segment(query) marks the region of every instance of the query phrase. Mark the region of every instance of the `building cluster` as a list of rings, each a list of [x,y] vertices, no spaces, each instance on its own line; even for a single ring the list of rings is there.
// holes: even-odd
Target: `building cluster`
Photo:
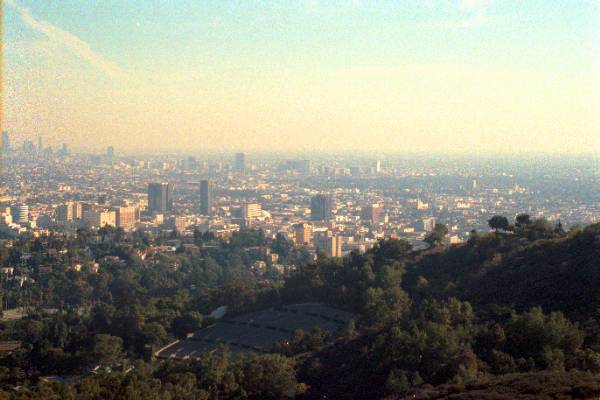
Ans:
[[[354,250],[365,251],[383,238],[404,238],[417,247],[424,246],[423,238],[440,222],[448,227],[448,243],[457,243],[466,240],[473,229],[487,229],[487,219],[494,214],[512,216],[524,212],[569,224],[594,222],[598,220],[600,203],[584,190],[565,196],[563,183],[554,195],[551,189],[536,187],[539,176],[518,176],[518,168],[508,172],[476,166],[460,165],[450,168],[419,160],[390,162],[335,159],[316,161],[297,159],[270,159],[249,161],[244,153],[238,153],[229,159],[217,156],[177,158],[168,156],[142,157],[118,155],[111,146],[102,155],[72,154],[65,145],[57,152],[44,152],[41,139],[36,147],[28,140],[18,149],[11,146],[6,132],[3,136],[5,171],[1,196],[0,233],[11,236],[30,230],[37,234],[53,229],[68,231],[85,225],[97,228],[108,226],[157,233],[176,230],[179,235],[190,236],[197,232],[211,232],[214,236],[225,239],[241,229],[256,228],[273,238],[279,234],[311,252],[337,257]],[[592,172],[588,176],[579,168],[560,177],[577,188],[598,185]]]

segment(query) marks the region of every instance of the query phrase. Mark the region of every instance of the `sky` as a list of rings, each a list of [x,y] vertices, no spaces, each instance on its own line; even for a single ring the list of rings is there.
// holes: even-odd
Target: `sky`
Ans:
[[[313,0],[280,1],[178,0],[3,0],[3,127],[16,142],[41,135],[49,146],[67,143],[73,148],[98,151],[111,144],[118,151],[249,152],[335,152],[481,154],[543,153],[562,154],[600,153],[600,0],[475,0],[335,1]]]

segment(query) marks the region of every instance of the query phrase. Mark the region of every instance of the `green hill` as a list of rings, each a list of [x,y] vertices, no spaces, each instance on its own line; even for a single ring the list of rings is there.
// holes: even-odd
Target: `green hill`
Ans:
[[[423,256],[408,271],[403,284],[415,298],[435,297],[440,298],[451,296],[466,300],[476,305],[488,305],[493,304],[514,306],[518,310],[524,310],[534,306],[540,306],[546,311],[560,310],[570,317],[580,319],[592,316],[600,306],[600,228],[600,224],[595,224],[575,233],[552,239],[530,240],[518,235],[494,234],[478,235],[466,244],[443,252],[434,252]]]

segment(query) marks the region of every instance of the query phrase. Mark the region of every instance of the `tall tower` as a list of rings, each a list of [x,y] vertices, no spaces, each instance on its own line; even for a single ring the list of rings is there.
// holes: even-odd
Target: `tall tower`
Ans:
[[[43,150],[43,139],[41,135],[39,135],[37,141],[37,152],[38,154],[42,154]]]
[[[236,153],[235,158],[235,171],[241,174],[244,174],[246,169],[245,162],[245,154],[243,153]]]
[[[9,134],[7,131],[3,131],[2,134],[2,145],[1,152],[5,155],[9,155],[11,151],[11,148]]]
[[[149,183],[148,188],[148,211],[153,212],[164,213],[168,211],[172,211],[173,207],[172,194],[172,185],[168,183],[165,182],[161,183]]]
[[[213,191],[212,182],[207,179],[200,181],[200,213],[203,215],[212,216],[213,212]]]
[[[311,202],[311,219],[316,221],[321,220],[329,220],[333,218],[332,207],[333,209],[333,203],[331,195],[319,194],[312,197]]]

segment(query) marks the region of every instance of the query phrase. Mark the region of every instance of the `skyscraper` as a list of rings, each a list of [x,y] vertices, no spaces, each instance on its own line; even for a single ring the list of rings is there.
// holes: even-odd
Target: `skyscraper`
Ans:
[[[311,219],[316,221],[321,220],[329,220],[333,218],[332,207],[332,196],[323,194],[319,194],[312,197],[311,202]]]
[[[2,151],[6,153],[8,153],[10,150],[10,143],[9,134],[7,131],[3,131],[2,134]]]
[[[380,160],[376,160],[374,164],[374,170],[375,174],[377,174],[381,173],[381,162]]]
[[[106,150],[106,157],[111,160],[114,158],[114,147],[112,146],[108,146]]]
[[[114,210],[100,209],[92,209],[85,213],[84,217],[84,221],[91,226],[95,227],[116,226],[116,213]]]
[[[208,180],[200,180],[200,213],[203,215],[211,216],[213,212],[213,194],[212,181]]]
[[[40,156],[42,154],[43,150],[43,140],[41,135],[38,136],[37,147],[37,152]]]
[[[22,145],[22,150],[24,154],[30,155],[30,156],[34,154],[35,150],[35,148],[32,140],[25,140]]]
[[[27,223],[29,220],[29,209],[28,205],[24,204],[18,204],[11,206],[11,214],[14,222],[19,223]]]
[[[69,201],[64,204],[58,207],[56,217],[57,221],[62,222],[71,222],[77,219],[82,219],[83,209],[82,203]]]
[[[361,213],[361,219],[374,225],[378,224],[383,221],[385,216],[384,213],[384,209],[382,205],[378,204],[372,204],[366,206],[362,208]]]
[[[322,252],[329,257],[342,257],[342,242],[341,238],[330,231],[325,232],[320,232],[314,236],[314,240],[315,246],[318,252]]]
[[[133,229],[139,223],[140,217],[138,208],[133,206],[128,206],[126,207],[116,207],[114,211],[115,211],[116,215],[116,226],[121,228],[128,229]]]
[[[241,214],[242,218],[246,220],[250,220],[261,217],[263,215],[262,212],[262,208],[260,204],[256,203],[246,203],[241,206]]]
[[[313,227],[309,224],[302,223],[294,226],[295,234],[295,243],[299,245],[304,245],[312,243],[312,237]]]
[[[422,231],[427,232],[431,232],[434,230],[436,222],[436,219],[433,217],[427,217],[429,218],[424,218],[422,221]]]
[[[236,153],[235,158],[235,171],[241,174],[245,174],[245,154],[243,153]]]
[[[168,183],[164,182],[162,183],[150,183],[148,186],[148,211],[153,212],[164,213],[173,210],[172,191],[172,185]]]

